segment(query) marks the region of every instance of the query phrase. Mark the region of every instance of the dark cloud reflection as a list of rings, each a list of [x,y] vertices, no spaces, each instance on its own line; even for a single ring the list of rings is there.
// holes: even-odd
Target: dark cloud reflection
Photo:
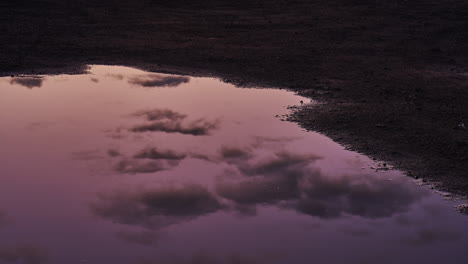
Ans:
[[[176,133],[192,135],[197,136],[204,135],[208,135],[211,130],[218,128],[218,122],[208,121],[203,119],[199,119],[192,122],[185,124],[179,121],[164,121],[156,122],[149,124],[136,126],[132,128],[132,132],[157,132]]]
[[[184,154],[176,153],[175,151],[169,150],[160,150],[156,148],[148,148],[143,150],[135,155],[134,154],[134,158],[141,159],[150,159],[157,160],[161,159],[176,160],[181,160],[185,158],[187,156]]]
[[[280,151],[262,159],[255,159],[253,155],[246,150],[230,147],[222,147],[221,154],[225,157],[227,157],[226,162],[235,167],[241,179],[234,182],[220,180],[217,184],[216,190],[218,195],[234,203],[235,207],[240,210],[240,213],[245,213],[249,215],[254,214],[256,205],[280,204],[286,201],[298,200],[301,194],[300,189],[301,181],[303,177],[310,177],[318,173],[315,169],[309,166],[316,160],[320,158],[316,155],[304,154],[293,154],[288,152]]]
[[[284,173],[293,174],[295,177],[297,173],[305,171],[310,167],[311,163],[321,158],[319,156],[312,154],[297,154],[284,151],[280,151],[275,153],[269,157],[256,161],[251,161],[254,159],[246,160],[242,159],[230,162],[235,165],[245,176],[266,175],[276,175]]]
[[[123,158],[115,164],[114,168],[117,172],[124,173],[134,174],[139,173],[152,173],[171,169],[179,165],[180,160],[141,160],[133,159]]]
[[[252,150],[247,148],[236,147],[230,146],[222,146],[219,152],[222,159],[227,160],[233,162],[233,160],[245,160],[251,157],[251,154]]]
[[[175,151],[166,149],[166,150],[153,147],[147,147],[132,156],[133,157],[128,157],[116,150],[112,149],[107,150],[107,155],[116,160],[113,167],[114,170],[120,173],[127,173],[131,174],[144,173],[152,173],[160,171],[169,170],[178,166],[184,159],[188,158],[205,160],[210,162],[214,161],[207,156],[202,154],[189,152],[185,153],[179,153]],[[91,159],[95,157],[93,152],[74,153],[75,160],[79,158],[84,160]]]
[[[239,205],[248,205],[255,206],[259,204],[272,204],[280,201],[294,199],[299,196],[297,177],[287,177],[289,176],[282,177],[274,176],[272,177],[255,177],[247,179],[234,183],[219,182],[217,186],[217,194],[224,198],[233,201]]]
[[[132,158],[125,157],[119,152],[115,150],[108,150],[107,154],[111,157],[116,158],[121,157],[118,161],[114,166],[115,170],[121,173],[128,173],[132,174],[141,173],[152,173],[171,169],[179,165],[180,162],[187,157],[187,154],[179,153],[172,150],[163,150],[153,147],[148,147],[133,155]]]
[[[335,218],[344,215],[354,215],[369,218],[389,217],[394,214],[407,211],[411,205],[426,193],[417,190],[412,186],[396,181],[390,181],[370,175],[352,175],[332,176],[323,174],[320,170],[311,166],[318,156],[307,154],[297,154],[285,152],[279,152],[267,158],[256,161],[252,159],[244,159],[228,160],[242,175],[243,179],[234,183],[221,181],[217,186],[217,193],[221,196],[238,204],[243,208],[247,206],[254,207],[260,204],[269,204],[296,210],[302,213],[323,218]]]
[[[174,87],[178,86],[183,83],[188,83],[190,79],[189,77],[179,76],[172,76],[157,74],[145,74],[147,75],[142,75],[134,77],[129,79],[129,83],[145,87]]]
[[[35,87],[41,87],[44,79],[41,77],[16,77],[11,79],[10,84],[17,84],[28,88],[31,89]]]
[[[156,109],[149,111],[141,111],[134,114],[133,116],[142,116],[151,123],[134,126],[130,131],[137,132],[156,132],[177,133],[197,136],[208,135],[213,130],[219,128],[219,120],[213,120],[213,121],[202,118],[191,121],[186,120],[187,116],[167,109]]]
[[[152,109],[154,110],[143,111],[139,111],[133,114],[133,116],[140,117],[144,117],[149,121],[153,121],[162,120],[167,119],[165,120],[177,121],[185,119],[187,115],[176,112],[169,109]]]
[[[374,218],[389,217],[397,213],[406,212],[413,203],[421,198],[425,193],[418,191],[412,186],[408,186],[401,182],[388,181],[384,179],[379,179],[374,176],[368,175],[361,175],[345,176],[337,178],[324,177],[320,174],[315,177],[309,177],[304,180],[301,187],[301,197],[294,206],[299,211],[306,214],[327,218],[341,217],[344,214],[355,215],[368,218]]]
[[[224,207],[218,200],[215,195],[200,185],[186,185],[181,187],[168,187],[156,189],[144,189],[132,192],[116,192],[106,195],[100,195],[99,200],[91,205],[92,212],[101,217],[121,224],[142,226],[151,229],[157,229],[166,226],[189,220],[218,211]]]
[[[107,155],[111,157],[117,157],[121,155],[121,154],[118,150],[112,149],[108,149],[107,151]]]
[[[197,217],[222,210],[236,212],[246,216],[255,215],[257,206],[276,206],[285,210],[293,210],[300,213],[326,219],[352,215],[371,219],[389,217],[395,214],[406,212],[417,201],[427,194],[414,186],[397,180],[392,181],[372,175],[361,174],[351,175],[326,175],[314,163],[321,158],[317,155],[294,153],[287,151],[279,151],[258,157],[259,152],[249,147],[230,147],[224,146],[217,152],[219,156],[207,161],[226,165],[230,168],[216,179],[213,192],[199,185],[188,185],[176,188],[172,187],[157,189],[143,189],[130,192],[118,192],[101,195],[98,200],[92,207],[94,213],[101,217],[123,224],[136,225],[150,228],[161,227],[190,220]],[[122,172],[133,173],[152,172],[172,168],[187,156],[192,158],[193,154],[181,154],[171,151],[162,151],[155,148],[148,148],[135,155],[133,159],[123,159],[117,169]]]

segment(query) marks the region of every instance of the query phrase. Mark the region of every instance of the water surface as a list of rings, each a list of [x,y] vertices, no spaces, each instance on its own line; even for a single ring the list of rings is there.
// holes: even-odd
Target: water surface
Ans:
[[[0,263],[120,263],[143,264],[170,263],[226,263],[468,263],[468,220],[453,210],[455,204],[398,172],[344,148],[320,134],[302,131],[296,124],[282,121],[287,108],[309,100],[284,90],[238,88],[215,79],[151,73],[125,67],[91,66],[87,75],[21,76],[0,78]]]

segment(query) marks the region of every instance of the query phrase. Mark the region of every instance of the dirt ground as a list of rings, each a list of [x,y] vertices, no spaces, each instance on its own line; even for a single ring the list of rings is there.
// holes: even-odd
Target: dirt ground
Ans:
[[[320,132],[353,149],[389,163],[407,172],[411,176],[439,183],[437,188],[468,196],[468,0],[434,0],[414,1],[392,0],[266,0],[262,1],[194,0],[153,1],[149,0],[68,0],[19,0],[0,3],[1,75],[56,73],[80,73],[86,64],[115,64],[133,66],[155,71],[165,71],[202,76],[215,76],[238,85],[249,85],[292,89],[319,102],[296,109],[290,118],[305,128]]]

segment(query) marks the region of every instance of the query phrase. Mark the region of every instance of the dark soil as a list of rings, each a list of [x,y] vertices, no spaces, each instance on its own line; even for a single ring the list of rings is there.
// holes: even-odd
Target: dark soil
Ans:
[[[438,187],[459,194],[468,195],[468,0],[436,0],[414,1],[390,0],[263,0],[217,0],[186,1],[116,0],[27,0],[0,2],[0,69],[1,75],[80,72],[85,64],[115,64],[139,67],[155,71],[163,70],[194,75],[216,76],[239,85],[250,85],[293,89],[320,102],[300,109],[290,117],[307,129],[318,131],[358,151],[388,162],[406,171],[410,175],[441,183]]]

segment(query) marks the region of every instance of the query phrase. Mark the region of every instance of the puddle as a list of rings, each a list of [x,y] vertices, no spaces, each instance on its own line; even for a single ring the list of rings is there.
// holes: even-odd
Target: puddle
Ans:
[[[0,161],[0,263],[125,263],[136,264],[183,263],[467,263],[468,220],[453,209],[462,202],[451,201],[406,177],[363,156],[346,150],[326,137],[300,129],[296,124],[280,120],[289,107],[309,100],[283,90],[238,88],[215,79],[149,73],[125,67],[92,66],[86,75],[0,77]]]

